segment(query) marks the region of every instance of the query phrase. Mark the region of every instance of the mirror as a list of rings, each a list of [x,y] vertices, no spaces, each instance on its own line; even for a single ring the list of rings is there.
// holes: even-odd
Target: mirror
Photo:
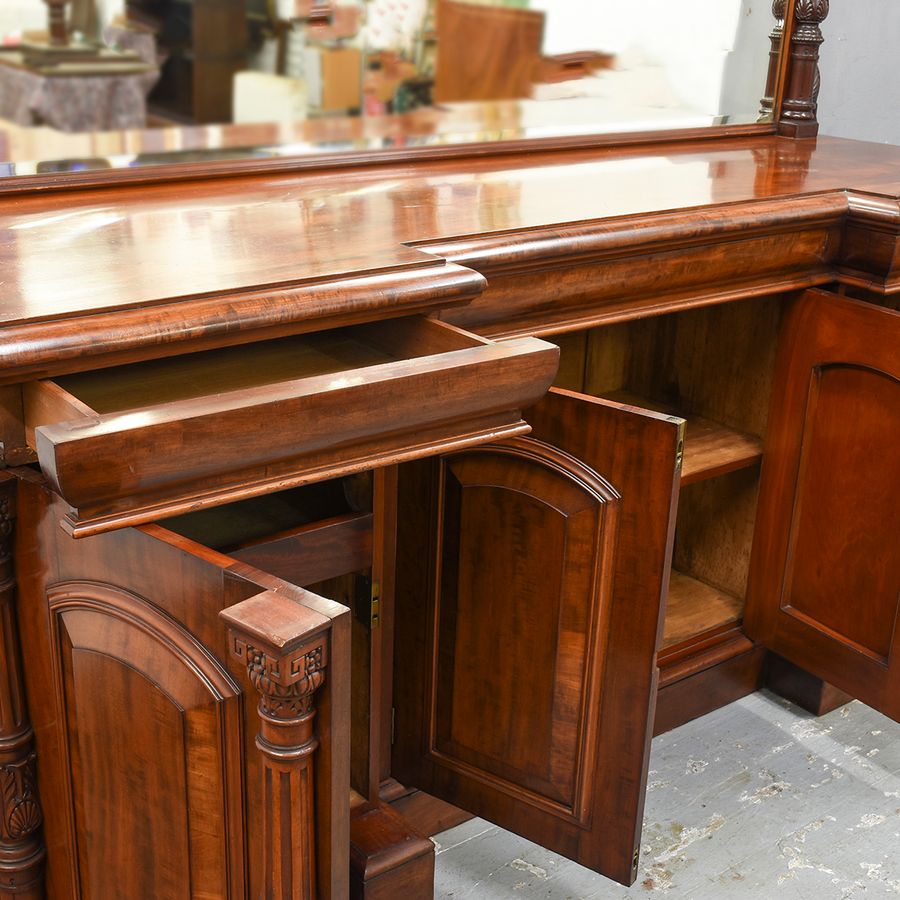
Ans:
[[[3,0],[0,16],[0,175],[21,176],[228,159],[259,159],[512,140],[693,129],[770,121],[781,29],[767,0],[444,0]],[[784,2],[775,2],[775,13],[783,16]]]

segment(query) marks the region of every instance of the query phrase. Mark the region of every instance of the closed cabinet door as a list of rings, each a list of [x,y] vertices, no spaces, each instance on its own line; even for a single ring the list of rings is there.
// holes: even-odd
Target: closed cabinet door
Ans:
[[[35,479],[22,478],[18,490],[17,545],[18,603],[24,674],[37,751],[37,780],[43,812],[47,896],[69,900],[135,900],[141,898],[242,900],[247,897],[272,896],[272,872],[288,872],[289,854],[272,859],[273,814],[281,796],[289,797],[295,817],[282,831],[316,860],[304,872],[295,868],[288,876],[296,897],[345,898],[347,887],[349,764],[349,612],[343,607],[296,588],[155,525],[125,529],[80,540],[71,539],[58,524],[69,507]],[[315,671],[307,672],[314,695],[315,745],[303,777],[311,778],[309,814],[286,766],[283,775],[265,761],[256,740],[262,726],[258,706],[277,724],[281,708],[307,700],[299,691],[278,687],[287,663],[273,660],[261,643],[254,649],[220,618],[220,612],[237,613],[255,603],[274,612],[266,626],[278,634],[292,615],[314,624]],[[251,664],[253,655],[269,665],[266,682]],[[281,775],[275,801],[266,786]],[[290,710],[294,729],[299,712]]]
[[[555,389],[526,413],[534,434],[453,454],[407,469],[401,491],[393,772],[395,776],[626,884],[635,878],[649,746],[655,703],[655,653],[670,556],[683,420]]]
[[[900,721],[900,393],[900,313],[820,291],[809,291],[793,306],[785,326],[762,471],[760,500],[745,624],[749,634],[775,652],[889,716]]]

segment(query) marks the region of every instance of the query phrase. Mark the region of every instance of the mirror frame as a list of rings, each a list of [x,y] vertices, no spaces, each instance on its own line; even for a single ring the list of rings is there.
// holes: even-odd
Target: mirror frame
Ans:
[[[293,173],[444,160],[607,147],[629,147],[658,143],[719,140],[744,136],[777,135],[796,138],[814,137],[819,131],[816,116],[819,87],[818,52],[823,39],[820,26],[829,12],[829,0],[772,0],[772,11],[776,24],[771,34],[769,77],[762,100],[763,105],[771,102],[773,117],[769,122],[627,132],[602,132],[560,136],[506,139],[358,150],[336,150],[281,157],[214,158],[214,149],[209,160],[150,164],[140,168],[102,169],[30,175],[10,175],[0,179],[0,196],[28,192],[61,191],[237,177],[282,175]],[[774,46],[781,45],[776,57]]]

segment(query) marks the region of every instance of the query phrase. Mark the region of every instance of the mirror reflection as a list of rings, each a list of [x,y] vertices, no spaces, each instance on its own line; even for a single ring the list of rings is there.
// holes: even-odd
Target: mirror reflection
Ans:
[[[289,155],[320,150],[365,149],[415,144],[698,127],[758,121],[777,58],[769,52],[779,30],[766,0],[445,0],[4,0],[0,6],[0,153],[7,175],[199,159],[212,149],[220,156]]]

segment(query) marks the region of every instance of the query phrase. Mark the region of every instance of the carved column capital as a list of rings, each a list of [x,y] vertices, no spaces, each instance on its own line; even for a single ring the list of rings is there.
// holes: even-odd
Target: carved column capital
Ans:
[[[818,26],[826,19],[829,12],[829,0],[796,0],[795,13],[795,17],[798,24],[805,25],[809,24]]]
[[[809,45],[805,52],[814,53],[818,59],[818,47],[825,41],[820,26],[827,16],[829,11],[829,0],[798,0],[795,10],[795,26],[793,36],[794,44]]]
[[[232,634],[232,655],[246,663],[249,680],[260,695],[260,713],[273,720],[291,720],[307,715],[313,708],[314,693],[323,685],[326,653],[324,644],[307,647],[283,657],[278,657],[254,646],[238,635]]]

